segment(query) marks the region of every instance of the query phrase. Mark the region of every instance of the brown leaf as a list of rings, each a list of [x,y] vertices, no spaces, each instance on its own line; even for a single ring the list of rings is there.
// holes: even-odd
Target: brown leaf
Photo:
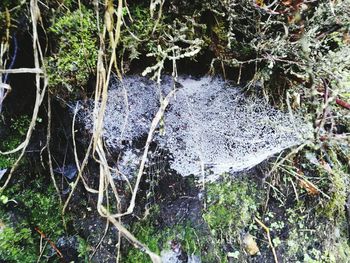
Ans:
[[[300,187],[306,190],[309,195],[314,196],[319,194],[319,190],[310,182],[306,181],[302,179],[300,179],[299,184]]]

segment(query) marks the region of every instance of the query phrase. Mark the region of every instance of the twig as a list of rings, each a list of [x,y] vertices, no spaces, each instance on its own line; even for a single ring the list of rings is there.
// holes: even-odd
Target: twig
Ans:
[[[8,68],[8,69],[12,69],[15,63],[15,61],[17,57],[18,45],[16,35],[15,33],[13,36],[14,50],[13,55],[11,59],[11,62]],[[3,83],[7,83],[8,78],[8,74],[10,73],[6,73],[4,77]]]
[[[50,145],[51,141],[51,124],[52,120],[51,107],[51,97],[49,92],[48,95],[48,107],[47,114],[48,118],[47,129],[47,140],[46,145],[48,157],[49,170],[52,181],[59,199],[59,203],[61,208],[63,206],[63,202],[61,196],[59,188],[56,182],[54,173],[53,169],[51,151]],[[66,225],[63,213],[62,214],[62,218],[64,226],[66,226]]]
[[[55,242],[53,242],[37,227],[33,228],[40,234],[42,238],[46,240],[55,251],[59,258],[63,259],[64,257],[60,250],[57,247],[54,243]]]
[[[40,245],[40,253],[38,257],[37,262],[38,263],[41,261],[41,257],[42,257],[46,247],[48,243],[48,242],[47,240],[42,248],[42,245]],[[41,244],[42,242],[43,237],[41,235]]]
[[[103,216],[107,218],[118,230],[124,237],[136,247],[138,248],[149,255],[153,263],[160,263],[162,262],[160,257],[151,251],[149,249],[146,245],[143,244],[139,241],[122,225],[102,206],[100,210],[101,210],[101,216]]]
[[[336,104],[338,104],[339,106],[343,106],[342,107],[350,110],[350,103],[347,102],[338,98],[336,98]]]
[[[330,196],[323,192],[323,191],[310,181],[304,177],[298,174],[297,172],[293,171],[289,171],[281,166],[280,169],[296,178],[298,180],[302,182],[306,182],[306,185],[309,185],[320,193],[325,197],[330,200],[331,198]]]
[[[256,217],[254,217],[255,221],[265,230],[268,240],[268,242],[273,254],[275,263],[278,263],[278,260],[277,255],[275,249],[271,240],[270,231],[270,229],[261,221]]]
[[[89,262],[91,261],[98,249],[102,243],[108,231],[109,227],[109,221],[107,218],[106,222],[106,226],[103,234],[100,240],[96,246],[95,247],[93,251],[89,257]]]
[[[147,161],[147,157],[149,148],[153,138],[153,135],[159,123],[162,118],[166,108],[167,107],[169,103],[171,98],[173,97],[177,90],[175,89],[174,89],[165,97],[159,109],[152,122],[148,135],[140,165],[136,180],[135,186],[133,191],[131,200],[128,208],[126,212],[122,214],[116,214],[112,216],[117,217],[119,217],[130,214],[132,213],[135,206],[136,197],[143,173],[146,161]]]

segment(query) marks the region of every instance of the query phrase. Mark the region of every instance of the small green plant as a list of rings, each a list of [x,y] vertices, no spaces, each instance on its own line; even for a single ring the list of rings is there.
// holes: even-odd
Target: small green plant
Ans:
[[[219,235],[223,235],[237,233],[250,223],[253,216],[260,204],[257,198],[257,192],[256,188],[252,182],[247,182],[246,180],[234,179],[230,179],[226,177],[223,182],[217,183],[212,183],[207,186],[207,208],[203,215],[203,217],[211,229]]]
[[[152,33],[155,23],[154,19],[151,18],[148,7],[144,7],[140,5],[136,5],[130,10],[133,21],[128,28],[123,28],[121,40],[123,47],[122,52],[126,54],[130,63],[133,59],[138,59],[142,52],[146,53],[151,51],[155,51],[157,46],[154,40],[151,39]],[[161,24],[158,29],[161,31]],[[128,16],[124,13],[125,17]]]
[[[47,62],[48,70],[49,82],[52,88],[56,88],[55,92],[61,92],[60,87],[65,87],[69,92],[76,91],[85,87],[90,76],[94,72],[96,64],[98,51],[97,42],[97,22],[94,17],[93,12],[82,5],[81,8],[74,11],[73,12],[69,11],[52,22],[52,25],[49,29],[55,39],[57,39],[57,48]]]
[[[26,135],[30,122],[30,118],[26,115],[21,115],[21,116],[16,119],[17,120],[11,120],[13,121],[11,125],[11,129],[15,132],[22,136]]]
[[[161,228],[155,225],[156,219],[159,213],[159,207],[155,204],[150,210],[150,215],[144,220],[137,221],[132,225],[131,230],[138,240],[147,246],[150,250],[159,255],[164,250],[171,250],[171,245],[174,241],[181,246],[181,249],[189,255],[195,254],[200,255],[204,244],[206,240],[200,240],[201,235],[197,229],[191,225],[191,223],[186,221],[176,224],[171,227],[165,227]],[[136,248],[131,248],[127,253],[123,262],[131,263],[138,262],[146,263],[151,261],[148,255]]]
[[[146,245],[153,252],[157,254],[161,254],[160,253],[159,243],[161,239],[161,235],[157,234],[157,229],[150,224],[148,223],[144,225],[142,224],[145,222],[139,221],[141,222],[136,222],[133,226],[133,233],[137,238],[139,241]],[[138,262],[151,262],[148,256],[144,253],[138,249],[134,248],[131,248],[126,256],[125,262],[129,263]]]
[[[80,237],[78,237],[79,246],[78,247],[78,257],[81,258],[85,261],[83,262],[88,262],[89,260],[89,253],[91,250],[91,249],[87,241],[84,239]]]
[[[18,146],[20,143],[21,142],[19,138],[15,136],[10,136],[10,138],[7,138],[5,141],[1,142],[0,141],[0,146],[2,151],[6,151],[11,150]],[[12,166],[16,159],[17,154],[5,155],[0,154],[0,169],[3,169],[8,168]]]

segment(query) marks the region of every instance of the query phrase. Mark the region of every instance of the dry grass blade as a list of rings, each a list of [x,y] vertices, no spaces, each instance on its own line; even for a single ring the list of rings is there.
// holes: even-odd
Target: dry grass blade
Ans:
[[[28,145],[33,131],[35,127],[40,107],[44,98],[46,90],[48,83],[47,78],[44,76],[43,84],[41,84],[41,74],[43,72],[36,72],[36,76],[35,80],[36,86],[36,96],[34,108],[31,121],[24,142],[14,149],[10,151],[6,152],[0,152],[0,154],[9,154],[21,151],[19,156],[13,165],[7,178],[4,184],[0,189],[0,192],[4,190],[8,184],[14,172],[18,166],[21,160],[25,153],[26,149]],[[38,38],[37,25],[40,18],[40,9],[39,11],[37,0],[30,0],[30,12],[32,21],[33,39],[33,49],[35,69],[39,69],[43,58],[40,43]]]
[[[144,169],[147,158],[149,148],[153,138],[154,133],[156,129],[164,114],[165,110],[169,103],[171,98],[173,97],[177,89],[173,89],[164,99],[162,102],[161,107],[160,107],[151,124],[151,128],[150,128],[145,146],[144,152],[142,157],[139,169],[137,176],[135,185],[130,203],[126,213],[122,215],[130,214],[132,213],[135,206],[135,202],[137,193]],[[121,216],[119,215],[114,215],[117,216]]]
[[[16,69],[0,69],[0,73],[18,74],[29,74],[27,73],[34,74],[44,74],[44,71],[40,68],[20,68]]]
[[[161,263],[162,261],[160,257],[151,251],[150,252],[149,248],[136,239],[130,232],[113,217],[102,205],[101,209],[101,213],[100,214],[108,219],[121,233],[126,239],[136,247],[140,249],[149,255],[153,263]]]
[[[275,263],[278,263],[278,260],[276,252],[271,239],[270,233],[270,229],[260,220],[256,217],[254,218],[257,223],[263,228],[266,233],[268,239],[269,245],[272,251],[274,258]]]
[[[107,8],[106,15],[105,23],[102,34],[100,32],[100,47],[97,64],[97,78],[95,90],[94,127],[94,131],[83,161],[81,165],[78,160],[75,142],[75,133],[74,126],[76,111],[73,120],[72,130],[74,149],[74,154],[79,173],[77,178],[73,185],[72,189],[63,207],[63,214],[66,209],[77,185],[81,178],[86,189],[90,192],[94,193],[98,192],[97,209],[101,216],[106,217],[119,231],[123,235],[133,244],[148,254],[154,263],[161,263],[160,257],[152,252],[144,245],[140,242],[119,222],[115,218],[128,214],[132,213],[135,206],[135,202],[136,196],[145,164],[148,150],[151,141],[155,130],[169,102],[170,97],[174,94],[173,90],[163,102],[153,121],[147,141],[143,159],[141,163],[139,172],[135,186],[133,190],[133,195],[127,213],[122,214],[120,211],[120,199],[111,174],[112,169],[108,164],[103,142],[102,135],[104,120],[104,116],[108,95],[108,87],[113,65],[114,65],[120,79],[122,79],[117,67],[116,56],[116,47],[120,37],[121,19],[123,4],[122,0],[118,0],[118,9],[116,13],[118,18],[115,28],[114,28],[112,17],[114,8],[110,8],[112,3],[107,0],[105,4]],[[94,158],[100,167],[99,180],[99,189],[97,191],[88,187],[82,176],[83,170],[87,163],[91,152]],[[111,187],[118,207],[118,214],[112,215],[103,207],[104,199],[109,207],[108,188]],[[107,72],[104,63],[105,37],[108,30],[112,50]],[[98,2],[95,2],[95,8],[98,13]]]

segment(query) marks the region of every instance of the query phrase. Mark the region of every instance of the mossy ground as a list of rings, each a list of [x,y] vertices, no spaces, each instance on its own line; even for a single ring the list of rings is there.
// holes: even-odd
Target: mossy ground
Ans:
[[[0,119],[0,128],[4,129],[4,134],[0,143],[0,150],[4,152],[12,150],[19,146],[22,141],[23,140],[30,122],[29,117],[24,115],[15,120],[12,120],[10,125],[6,127]],[[18,154],[14,154],[4,155],[0,154],[0,169],[5,169],[11,167],[16,160]]]
[[[1,193],[6,198],[6,202],[1,203],[0,208],[0,219],[3,223],[4,227],[0,233],[0,243],[2,248],[0,251],[0,258],[9,262],[35,262],[39,254],[40,234],[34,229],[37,228],[47,235],[51,240],[56,241],[57,238],[64,233],[64,229],[60,210],[60,206],[54,189],[52,185],[48,185],[40,175],[34,176],[27,174],[25,170],[20,169],[19,171],[21,178],[17,180],[16,184]],[[51,247],[47,246],[43,256],[47,256],[51,254]]]

